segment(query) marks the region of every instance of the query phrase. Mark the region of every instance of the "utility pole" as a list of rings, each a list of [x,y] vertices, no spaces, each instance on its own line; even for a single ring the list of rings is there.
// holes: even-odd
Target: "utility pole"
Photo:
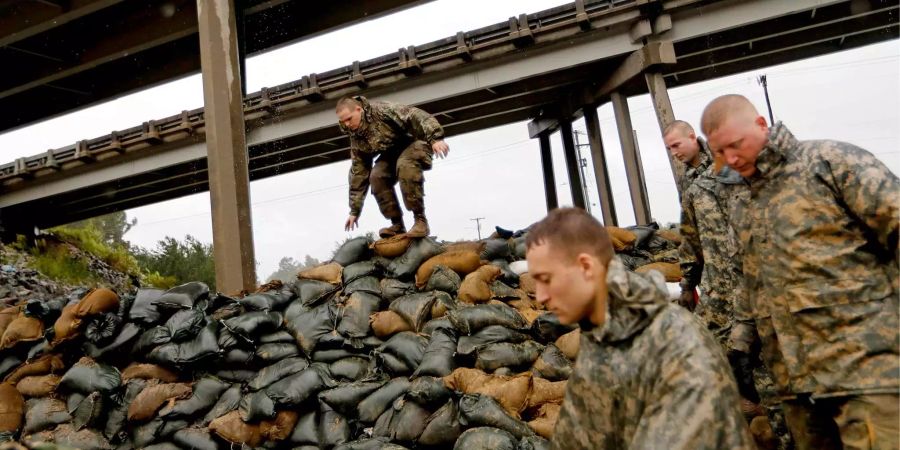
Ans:
[[[774,125],[774,119],[768,90],[767,85],[767,76],[764,74],[757,77],[757,82],[763,87],[768,111],[769,119],[770,119],[769,126]]]
[[[587,181],[584,170],[587,165],[587,161],[586,158],[582,157],[581,148],[586,146],[590,148],[590,143],[581,144],[579,137],[582,132],[579,130],[574,130],[573,133],[575,142],[575,146],[579,163],[581,173],[582,185],[585,201],[585,208],[587,213],[591,213],[589,192],[588,190]]]
[[[479,217],[470,219],[471,221],[475,221],[477,225],[476,224],[477,230],[478,240],[481,240],[481,226],[480,221],[486,219],[483,217]]]

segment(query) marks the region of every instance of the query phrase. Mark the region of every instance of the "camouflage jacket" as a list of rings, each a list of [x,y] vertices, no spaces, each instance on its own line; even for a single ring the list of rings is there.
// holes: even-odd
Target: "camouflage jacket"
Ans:
[[[362,104],[363,112],[360,127],[354,131],[346,128],[340,123],[341,130],[350,137],[351,167],[349,174],[349,203],[351,215],[359,216],[369,185],[369,177],[374,157],[379,154],[390,151],[401,152],[414,141],[421,140],[431,144],[444,138],[443,128],[434,117],[422,110],[415,107],[380,101],[371,101],[359,95],[356,99]]]
[[[744,272],[747,284],[747,301],[736,304],[735,318],[745,324],[732,329],[732,340],[747,342],[754,340],[750,319],[754,320],[762,347],[761,356],[771,371],[780,395],[810,394],[814,396],[833,396],[897,391],[900,384],[898,289],[898,178],[869,152],[847,143],[832,141],[798,141],[781,122],[770,129],[768,144],[756,159],[757,172],[749,178],[750,199],[746,207],[738,210],[735,217],[744,253]]]
[[[568,382],[565,397],[552,441],[552,448],[556,450],[599,449],[668,450],[730,450],[755,448],[739,408],[740,398],[727,361],[713,338],[688,311],[667,301],[668,296],[662,276],[655,272],[643,275],[627,271],[619,259],[615,257],[610,263],[607,278],[609,297],[605,324],[600,327],[583,324],[579,351],[574,370]]]
[[[703,138],[698,137],[697,140],[700,146],[700,150],[698,154],[699,158],[699,162],[697,167],[686,165],[684,175],[679,182],[680,186],[680,192],[683,197],[690,186],[699,176],[705,172],[712,162],[712,158],[711,153],[706,142]]]

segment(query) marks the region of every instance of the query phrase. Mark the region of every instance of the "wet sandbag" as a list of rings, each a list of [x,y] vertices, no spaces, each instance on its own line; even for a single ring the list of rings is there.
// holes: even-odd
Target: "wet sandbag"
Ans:
[[[121,385],[121,376],[119,371],[114,367],[98,363],[88,357],[83,357],[65,373],[59,383],[59,388],[68,391],[78,392],[87,395],[96,391],[107,393]]]
[[[311,355],[321,339],[336,329],[336,323],[337,313],[332,302],[326,302],[316,306],[305,310],[286,322],[286,326],[288,330],[295,338],[297,343],[306,355]]]
[[[136,357],[143,357],[152,350],[158,346],[167,343],[171,341],[171,335],[169,329],[164,326],[155,326],[144,331],[137,340],[132,349],[132,355]]]
[[[395,312],[404,318],[412,327],[414,331],[420,331],[431,315],[431,308],[436,298],[434,293],[430,292],[425,293],[416,293],[401,297],[391,302],[389,308],[390,310]]]
[[[113,357],[124,357],[130,346],[137,340],[141,333],[141,327],[134,323],[125,323],[119,330],[115,337],[108,343],[102,346],[89,342],[83,346],[86,355],[95,359],[102,359],[108,356]]]
[[[368,356],[364,349],[356,350],[357,349],[337,348],[332,349],[322,349],[315,351],[310,359],[315,362],[325,363],[330,364],[338,361],[342,359],[357,356],[365,357]]]
[[[572,363],[553,343],[546,346],[538,359],[533,363],[532,372],[538,377],[553,381],[565,380],[569,378],[572,372]]]
[[[147,386],[147,381],[140,379],[132,379],[123,386],[124,390],[111,397],[112,402],[112,406],[108,411],[106,424],[104,428],[104,435],[111,440],[115,440],[123,430],[126,422],[128,409],[130,405],[140,392]]]
[[[354,416],[361,402],[377,390],[386,384],[385,381],[361,381],[347,384],[334,388],[320,392],[318,395],[319,401],[327,404],[335,410],[346,416]]]
[[[131,442],[135,448],[143,448],[152,443],[156,442],[159,438],[165,422],[161,419],[157,418],[146,423],[131,428]]]
[[[222,447],[212,436],[208,429],[202,428],[191,427],[177,430],[172,436],[172,440],[181,448],[185,448],[195,450],[218,450]],[[145,450],[149,450],[148,446]]]
[[[264,344],[268,343],[289,342],[295,342],[293,336],[285,330],[281,330],[260,336],[257,343]]]
[[[465,305],[453,298],[450,293],[439,291],[432,291],[432,295],[435,297],[435,301],[432,305],[431,310],[431,318],[434,319],[444,317],[449,311],[457,309]]]
[[[4,358],[0,358],[0,377],[7,377],[16,370],[16,368],[23,364],[24,361],[19,356],[11,355]]]
[[[62,360],[58,355],[52,354],[48,354],[17,368],[5,377],[4,381],[15,383],[27,376],[31,376],[44,375],[54,373],[59,373],[65,368]]]
[[[295,343],[272,343],[260,345],[256,350],[255,355],[259,360],[265,363],[272,363],[287,358],[299,355],[299,350]]]
[[[567,380],[552,382],[542,378],[534,378],[531,392],[528,397],[526,408],[531,410],[547,403],[562,403],[564,398],[567,385]]]
[[[166,368],[154,364],[140,363],[135,362],[126,367],[121,374],[122,383],[125,383],[132,379],[146,379],[144,380],[156,379],[160,381],[170,383],[178,381],[178,375],[174,372]]]
[[[487,265],[479,267],[479,269],[467,275],[463,280],[460,286],[458,294],[459,300],[466,303],[474,304],[487,302],[492,298],[491,285],[500,275],[501,272],[499,267],[492,265]]]
[[[449,388],[468,394],[482,394],[490,396],[499,402],[510,415],[517,418],[519,413],[525,409],[533,384],[533,379],[530,373],[523,373],[512,376],[491,375],[477,369],[463,368],[458,368],[450,375],[443,378],[445,385]]]
[[[372,436],[378,438],[383,438],[392,439],[392,426],[393,419],[396,413],[403,406],[403,398],[397,398],[387,410],[381,415],[378,418],[375,422],[372,428]]]
[[[289,438],[289,442],[295,445],[315,445],[318,450],[318,410],[312,409],[300,415],[296,424]]]
[[[551,450],[551,445],[550,441],[540,436],[534,435],[536,436],[527,436],[522,438],[519,443],[519,450]]]
[[[403,401],[402,407],[394,414],[391,425],[392,431],[392,440],[408,443],[413,443],[417,441],[424,430],[428,419],[432,413],[417,403],[410,401]]]
[[[374,356],[378,366],[381,371],[384,371],[394,376],[407,375],[411,374],[414,369],[397,357],[389,353],[376,353]]]
[[[650,225],[640,225],[627,227],[626,230],[631,232],[637,237],[634,243],[634,247],[639,248],[645,247],[646,243],[650,241],[655,234],[658,227],[655,223]]]
[[[423,262],[442,252],[442,247],[433,239],[429,237],[425,237],[412,243],[404,254],[394,259],[387,269],[387,273],[391,278],[406,279],[411,279]]]
[[[63,401],[53,398],[40,398],[28,400],[25,404],[25,418],[24,427],[22,431],[22,435],[28,435],[52,428],[59,424],[66,423],[72,419],[71,415],[69,414]]]
[[[528,425],[509,415],[497,401],[489,396],[477,394],[466,394],[459,400],[460,422],[463,426],[470,427],[487,426],[501,429],[509,432],[518,439],[534,434]]]
[[[526,328],[527,323],[523,317],[514,309],[508,306],[500,304],[488,304],[486,305],[477,305],[470,307],[457,309],[448,313],[449,320],[462,335],[471,335],[488,326],[494,325],[498,325],[517,330],[521,330]]]
[[[188,309],[193,308],[198,301],[208,298],[209,294],[209,287],[204,283],[198,281],[194,281],[171,288],[154,301],[158,309],[165,310],[171,310]]]
[[[145,324],[155,324],[161,319],[161,315],[155,304],[156,300],[163,295],[164,291],[159,289],[139,289],[128,313],[129,320],[135,322]]]
[[[106,288],[92,289],[79,301],[75,310],[75,317],[82,318],[112,312],[118,312],[120,300],[117,294],[111,290]]]
[[[248,423],[257,422],[261,420],[275,417],[275,402],[263,391],[257,391],[243,395],[238,408],[241,420]]]
[[[233,384],[228,389],[223,392],[212,407],[206,414],[200,424],[205,426],[214,420],[238,409],[240,402],[243,396],[241,390],[241,386],[238,384]]]
[[[261,437],[269,443],[276,443],[287,440],[291,435],[299,419],[299,413],[294,411],[284,410],[277,412],[274,419],[264,420],[260,423],[260,427]]]
[[[428,341],[427,337],[410,332],[402,332],[396,334],[392,337],[376,350],[377,353],[387,353],[398,358],[410,368],[418,367],[422,360]]]
[[[470,336],[463,336],[458,339],[457,352],[462,355],[470,355],[474,353],[477,347],[501,342],[518,343],[524,342],[529,340],[530,336],[521,332],[507,328],[501,325],[491,325],[480,330],[476,333]]]
[[[0,433],[7,433],[12,434],[18,431],[23,423],[25,408],[25,401],[23,397],[15,387],[10,383],[0,383]]]
[[[481,346],[476,349],[476,363],[475,367],[484,371],[491,372],[502,367],[509,367],[514,368],[527,365],[532,365],[536,359],[540,356],[544,346],[534,341],[529,340],[521,343],[516,344],[505,342],[485,345]]]
[[[65,341],[71,340],[79,335],[83,324],[83,320],[75,316],[75,312],[77,308],[77,303],[66,305],[59,318],[53,323],[53,344],[56,345]]]
[[[358,278],[344,286],[343,291],[344,296],[359,292],[371,294],[381,297],[381,284],[379,278],[372,276],[367,276],[365,277]]]
[[[462,433],[456,442],[453,448],[455,450],[517,450],[517,441],[513,435],[505,430],[489,427],[478,427],[469,429]]]
[[[411,382],[406,397],[407,400],[415,402],[420,405],[427,408],[435,408],[444,403],[449,399],[452,393],[446,386],[441,378],[425,376],[417,378]]]
[[[17,306],[9,306],[4,308],[0,309],[0,337],[4,333],[9,324],[19,316],[20,310],[21,308]]]
[[[97,431],[89,428],[77,430],[71,425],[67,424],[63,424],[56,427],[52,433],[53,441],[57,446],[66,447],[83,450],[112,450],[113,446]]]
[[[239,367],[243,367],[251,364],[255,357],[255,351],[236,348],[230,350],[224,351],[219,360],[222,365],[228,367],[238,366]]]
[[[262,440],[260,428],[258,424],[249,424],[241,420],[239,411],[232,411],[212,421],[209,425],[209,429],[223,439],[233,444],[239,445],[245,445],[253,448],[258,447]]]
[[[245,383],[252,379],[257,373],[256,371],[247,369],[223,369],[215,372],[214,375],[222,380],[234,383]]]
[[[190,385],[182,383],[158,383],[152,380],[145,387],[134,399],[129,406],[127,415],[128,421],[145,421],[154,417],[163,404],[171,400],[183,399],[189,397],[192,392]]]
[[[298,280],[292,287],[297,298],[294,302],[299,302],[300,305],[308,307],[314,306],[338,290],[339,287],[326,282],[314,280]]]
[[[411,331],[412,327],[402,316],[390,310],[374,312],[370,317],[370,326],[376,336],[383,339],[403,331]]]
[[[200,331],[206,323],[206,318],[204,312],[197,310],[192,309],[188,310],[183,310],[175,312],[166,322],[164,326],[169,330],[171,341],[180,342],[194,338]]]
[[[337,284],[341,282],[342,274],[342,266],[337,263],[334,262],[326,264],[322,264],[312,267],[303,269],[298,273],[297,278],[302,279],[315,280],[333,284]]]
[[[384,300],[389,302],[406,295],[408,295],[416,292],[414,283],[410,283],[395,279],[386,278],[381,280],[381,289],[382,297]]]
[[[171,342],[160,346],[151,351],[147,358],[151,361],[162,364],[172,365],[181,367],[190,364],[199,362],[210,358],[216,355],[219,351],[219,347],[217,341],[217,331],[218,324],[215,322],[210,322],[200,331],[196,337],[191,340],[179,343]]]
[[[249,311],[267,311],[275,309],[281,297],[280,294],[268,292],[260,292],[258,293],[253,293],[239,299],[238,300],[239,304]]]
[[[98,314],[86,322],[84,336],[90,342],[98,345],[102,345],[110,341],[116,334],[122,324],[122,319],[115,313]]]
[[[509,241],[506,239],[501,239],[495,238],[483,241],[485,245],[480,255],[481,259],[490,261],[499,259],[504,260],[509,259],[511,251],[510,253]]]
[[[553,342],[563,335],[577,328],[577,325],[564,325],[560,323],[557,315],[552,312],[544,312],[532,322],[531,331],[534,336],[543,342]]]
[[[528,422],[528,426],[537,434],[547,439],[551,439],[557,422],[561,406],[557,403],[547,403],[541,406],[535,419]]]
[[[369,246],[372,242],[367,236],[360,236],[346,241],[339,247],[333,256],[331,262],[337,263],[343,267],[346,267],[354,263],[367,259],[371,255]]]
[[[571,360],[576,360],[580,344],[580,329],[576,329],[562,336],[556,340],[555,344],[565,356]]]
[[[645,274],[651,271],[656,271],[662,274],[665,278],[666,282],[679,282],[682,278],[682,273],[679,264],[675,263],[657,262],[640,266],[635,269],[635,272]]]
[[[370,245],[370,247],[376,255],[387,258],[395,258],[404,254],[407,250],[412,242],[412,239],[404,233],[387,238],[377,240]]]
[[[424,287],[425,291],[432,291],[439,290],[454,295],[458,292],[461,284],[461,278],[458,273],[446,266],[442,265],[438,265],[433,268],[432,273]]]
[[[316,395],[321,391],[329,387],[333,387],[335,384],[331,377],[327,366],[317,363],[313,363],[307,368],[295,374],[286,377],[270,385],[260,392],[264,392],[279,405],[290,407],[299,405],[307,399]]]
[[[11,322],[7,327],[0,338],[0,350],[12,348],[21,342],[30,342],[43,339],[44,327],[43,323],[39,318],[20,315]]]
[[[191,396],[187,400],[178,401],[173,404],[164,407],[160,410],[159,415],[167,420],[194,418],[210,409],[216,402],[221,394],[231,386],[231,385],[216,378],[207,376],[194,383]]]
[[[337,329],[338,333],[348,338],[362,338],[370,334],[370,316],[375,313],[380,309],[381,300],[378,296],[365,292],[356,292],[345,299],[341,314],[341,319]]]
[[[501,272],[498,280],[512,287],[518,287],[519,281],[519,275],[515,272],[507,261],[502,259],[496,259],[494,260],[490,260],[490,264],[499,268]]]
[[[372,363],[369,357],[351,357],[341,359],[331,364],[329,368],[332,377],[338,381],[357,381],[366,377],[370,372]]]
[[[361,261],[345,267],[342,274],[342,284],[345,286],[360,278],[367,277],[378,277],[380,274],[380,268],[372,261]]]
[[[76,431],[87,427],[96,428],[104,411],[104,398],[100,392],[94,392],[83,399],[72,414],[72,424]]]
[[[143,450],[179,450],[182,448],[177,445],[171,442],[162,442],[160,443],[155,443],[145,447],[143,447]]]
[[[43,397],[49,395],[55,391],[61,379],[59,375],[50,374],[39,376],[27,376],[18,381],[16,388],[24,397]]]
[[[513,288],[499,280],[495,280],[490,284],[491,296],[492,299],[510,300],[519,300],[524,296],[528,297],[524,292]]]
[[[444,266],[463,276],[473,272],[481,266],[481,259],[478,252],[471,250],[461,250],[455,251],[449,250],[432,257],[420,265],[416,273],[416,286],[420,289],[425,287],[437,266]]]
[[[364,423],[374,423],[383,413],[389,409],[395,400],[407,392],[411,383],[404,377],[399,377],[391,380],[384,384],[358,403],[357,419]]]
[[[275,382],[306,369],[310,365],[303,357],[289,357],[278,361],[260,370],[257,374],[246,386],[252,391],[257,391],[265,388]]]
[[[426,323],[422,330],[422,334],[431,335],[436,330],[442,328],[447,328],[455,330],[455,328],[450,321],[446,316],[434,319],[427,322]]]
[[[351,431],[350,424],[347,418],[326,404],[320,404],[320,411],[318,417],[319,424],[318,433],[318,443],[321,448],[330,448],[350,441],[351,437]]]
[[[418,444],[426,446],[448,446],[455,442],[462,432],[462,428],[459,422],[459,412],[456,400],[450,400],[429,417],[426,421],[425,427],[418,439]]]
[[[397,444],[390,443],[387,438],[379,437],[381,438],[367,438],[345,443],[335,446],[333,450],[408,450],[407,448]]]
[[[454,359],[457,347],[457,334],[455,330],[444,328],[436,330],[431,334],[420,364],[414,372],[412,377],[425,376],[443,377],[450,374],[456,367]]]
[[[634,247],[637,241],[637,237],[633,231],[626,229],[613,226],[605,226],[606,230],[609,235],[612,244],[616,252],[622,252]]]
[[[254,337],[276,331],[280,328],[283,322],[283,317],[281,313],[277,312],[253,311],[224,321],[224,325],[233,333],[239,333],[244,336],[249,337]]]

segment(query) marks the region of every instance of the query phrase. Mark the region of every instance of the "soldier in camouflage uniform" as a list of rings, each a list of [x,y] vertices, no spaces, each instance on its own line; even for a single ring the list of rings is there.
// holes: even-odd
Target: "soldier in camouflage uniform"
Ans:
[[[757,331],[762,354],[783,400],[787,422],[799,449],[897,449],[900,418],[900,311],[898,307],[898,194],[900,180],[869,152],[847,143],[832,141],[799,141],[780,123],[770,128],[746,97],[730,95],[715,99],[703,113],[703,128],[712,149],[749,182],[750,202],[733,217],[742,243],[747,299],[735,305],[734,345],[749,349]]]
[[[425,237],[429,232],[424,205],[424,171],[431,169],[433,154],[443,159],[450,149],[443,139],[444,135],[442,127],[434,117],[418,108],[388,102],[370,101],[361,96],[351,97],[345,97],[337,102],[336,112],[341,130],[350,137],[351,151],[351,167],[349,175],[349,196],[350,214],[344,226],[349,231],[356,227],[369,185],[384,217],[390,220],[392,225],[379,231],[380,237],[388,237],[406,232],[400,207],[394,187],[398,180],[406,209],[413,213],[415,222],[407,234],[411,237]]]
[[[579,323],[581,330],[580,348],[552,440],[552,449],[711,450],[753,449],[754,445],[738,406],[739,396],[727,361],[711,335],[684,309],[670,302],[662,276],[655,272],[645,275],[630,272],[614,254],[607,231],[592,217],[581,209],[565,208],[555,210],[529,230],[526,240],[529,271],[536,281],[536,299],[552,310],[563,324]]]

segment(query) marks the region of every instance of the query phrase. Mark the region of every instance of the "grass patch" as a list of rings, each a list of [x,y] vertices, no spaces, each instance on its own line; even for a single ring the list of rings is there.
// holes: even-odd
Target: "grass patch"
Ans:
[[[160,289],[166,290],[170,289],[178,284],[178,279],[173,276],[166,276],[154,271],[148,274],[143,274],[141,281],[142,285],[148,287],[154,287]]]
[[[62,246],[40,244],[31,251],[33,258],[33,268],[49,278],[56,281],[70,284],[87,285],[93,287],[97,287],[100,283],[90,270],[87,263],[71,256],[69,252]]]
[[[71,228],[63,226],[51,229],[52,232],[62,240],[71,243],[86,252],[90,253],[104,262],[117,271],[130,274],[141,274],[141,269],[136,259],[125,245],[111,245],[104,242],[100,232],[93,228]]]

